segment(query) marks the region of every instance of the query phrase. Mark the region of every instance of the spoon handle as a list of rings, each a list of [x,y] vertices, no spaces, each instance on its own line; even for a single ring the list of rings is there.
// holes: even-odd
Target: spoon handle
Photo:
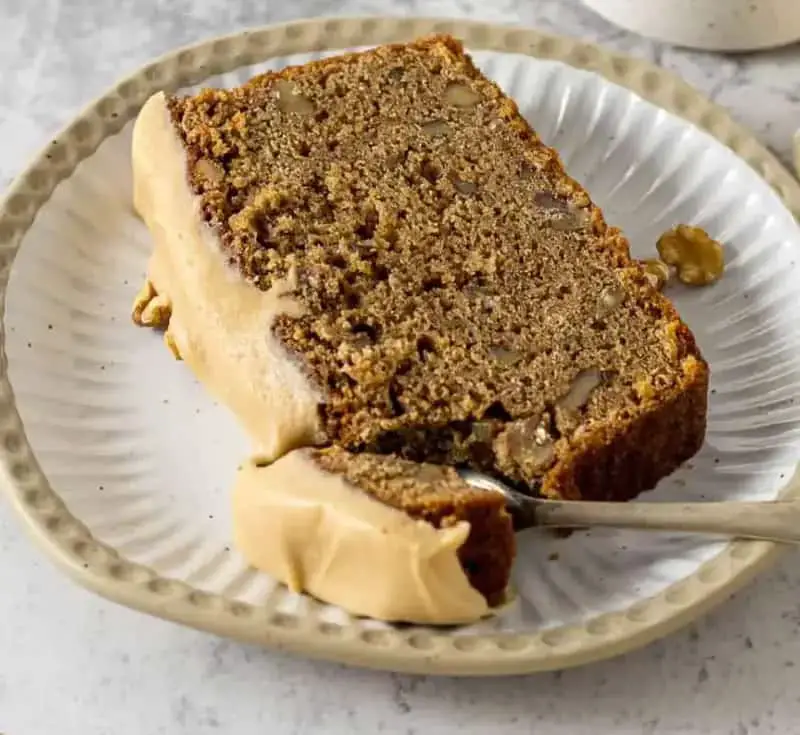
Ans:
[[[519,509],[517,529],[534,526],[567,528],[601,526],[650,530],[661,530],[711,534],[800,544],[800,500],[791,501],[674,503],[650,502],[619,503],[582,501],[531,501],[532,508]]]

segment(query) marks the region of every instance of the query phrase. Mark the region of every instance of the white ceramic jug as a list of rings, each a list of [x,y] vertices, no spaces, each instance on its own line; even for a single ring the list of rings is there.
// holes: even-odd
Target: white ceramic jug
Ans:
[[[583,0],[587,6],[611,22],[636,33],[673,44],[700,49],[722,51],[746,51],[779,46],[800,40],[800,0]]]

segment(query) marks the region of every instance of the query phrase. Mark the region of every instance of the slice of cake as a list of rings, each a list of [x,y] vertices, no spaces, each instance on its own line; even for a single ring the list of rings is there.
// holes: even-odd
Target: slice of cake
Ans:
[[[385,620],[425,623],[453,624],[477,620],[503,600],[515,551],[512,524],[502,495],[470,488],[452,468],[414,463],[389,456],[349,453],[338,448],[316,449],[297,449],[270,465],[260,466],[252,461],[240,468],[234,490],[235,543],[252,565],[264,570],[296,590],[303,590],[355,613]]]
[[[393,454],[418,462],[468,466],[504,477],[519,488],[553,497],[625,500],[650,487],[697,451],[704,439],[708,372],[693,337],[668,300],[653,289],[620,233],[607,225],[585,191],[566,175],[555,152],[544,145],[497,86],[482,76],[454,39],[438,36],[401,46],[389,46],[262,75],[233,90],[207,90],[190,97],[155,95],[142,110],[133,135],[135,203],[156,240],[148,284],[136,308],[140,323],[168,323],[168,342],[212,392],[235,412],[269,460],[301,445],[337,445],[356,453]]]

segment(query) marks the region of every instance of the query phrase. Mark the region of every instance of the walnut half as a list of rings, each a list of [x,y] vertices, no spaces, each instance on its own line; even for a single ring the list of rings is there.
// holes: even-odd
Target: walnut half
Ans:
[[[710,238],[706,232],[700,228],[686,225],[678,225],[677,227],[663,234],[657,242],[657,249],[661,258],[667,265],[674,266],[679,280],[687,285],[701,286],[713,283],[722,276],[724,268],[723,248],[720,243]]]
[[[640,261],[644,269],[646,278],[656,290],[662,290],[667,284],[671,275],[670,267],[663,261],[659,259],[648,259]]]

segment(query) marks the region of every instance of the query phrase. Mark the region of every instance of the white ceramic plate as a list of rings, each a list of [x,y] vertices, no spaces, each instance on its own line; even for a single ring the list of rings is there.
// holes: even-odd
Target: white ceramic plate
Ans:
[[[355,619],[342,610],[289,592],[270,578],[247,567],[231,543],[228,491],[238,462],[248,454],[248,444],[228,413],[211,401],[183,364],[173,360],[158,335],[130,324],[130,305],[143,280],[151,242],[147,230],[131,211],[130,123],[113,136],[86,126],[81,140],[100,143],[42,206],[14,262],[7,292],[5,322],[8,375],[34,458],[68,512],[26,484],[39,469],[19,467],[24,448],[7,439],[5,456],[28,520],[44,521],[44,534],[73,540],[61,562],[86,567],[83,581],[128,604],[226,634],[274,642],[307,631],[284,645],[318,655],[405,670],[496,673],[567,665],[628,647],[619,625],[667,630],[653,599],[674,607],[664,619],[676,621],[699,609],[746,569],[735,570],[738,561],[765,554],[769,546],[670,534],[591,530],[561,540],[532,530],[521,535],[514,578],[515,600],[494,619],[446,632]],[[800,457],[800,404],[794,403],[800,372],[800,273],[800,230],[778,197],[745,162],[711,136],[593,73],[519,54],[477,51],[475,61],[512,97],[546,142],[559,149],[569,171],[586,186],[611,222],[625,228],[636,256],[652,256],[657,235],[677,223],[697,224],[726,244],[727,274],[717,286],[703,290],[676,289],[671,293],[713,368],[707,443],[695,460],[646,496],[645,500],[772,499],[786,486]],[[305,62],[319,53],[279,57],[207,80],[204,84],[234,86],[260,70]],[[55,147],[61,162],[79,154],[76,145]],[[641,630],[630,629],[630,638],[644,640]]]

